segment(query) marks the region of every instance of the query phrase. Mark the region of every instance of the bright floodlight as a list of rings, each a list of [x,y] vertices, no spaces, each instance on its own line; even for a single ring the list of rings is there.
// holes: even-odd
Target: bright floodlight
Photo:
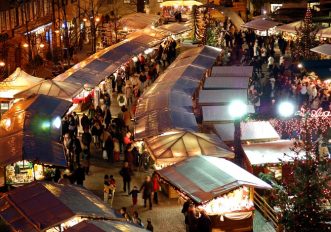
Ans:
[[[295,109],[294,105],[290,102],[281,102],[278,107],[278,112],[280,116],[285,117],[289,117],[293,115],[295,110]]]
[[[246,113],[247,115],[247,105],[243,102],[239,100],[234,100],[236,101],[231,102],[229,106],[228,111],[231,117],[235,118],[235,119],[243,117]]]
[[[61,118],[60,117],[56,117],[53,121],[52,124],[54,128],[59,129],[61,126]]]

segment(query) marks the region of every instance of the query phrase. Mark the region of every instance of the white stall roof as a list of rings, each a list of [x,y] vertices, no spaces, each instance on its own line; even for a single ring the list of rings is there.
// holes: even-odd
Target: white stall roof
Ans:
[[[242,25],[242,27],[246,28],[255,29],[253,30],[265,31],[270,29],[276,26],[282,24],[279,22],[271,21],[264,18],[257,18]]]
[[[324,44],[320,45],[311,49],[310,50],[317,53],[324,55],[331,56],[331,44]]]
[[[282,161],[287,162],[291,162],[298,155],[290,149],[293,145],[293,141],[287,140],[279,140],[277,141],[268,142],[262,143],[258,143],[244,144],[243,147],[245,153],[251,165],[255,165],[276,164]],[[303,151],[299,153],[299,158],[304,158],[305,152]]]
[[[290,33],[296,33],[296,29],[298,29],[303,23],[303,21],[299,20],[301,21],[290,22],[292,23],[281,25],[282,26],[277,26],[276,29],[278,31]]]
[[[241,122],[241,127],[242,135],[241,140],[244,141],[267,141],[278,140],[281,138],[280,137],[269,121],[253,121],[251,122]],[[224,124],[215,124],[214,127],[216,132],[223,141],[233,141],[234,139],[234,124],[232,123],[226,123]]]
[[[251,77],[253,72],[253,66],[214,66],[212,69],[212,71],[211,76],[228,77]]]
[[[233,116],[232,118],[228,111],[228,106],[202,106],[203,118],[203,122],[206,123],[221,123],[233,121]],[[255,113],[254,107],[252,105],[248,105],[248,113]]]
[[[222,105],[227,104],[233,101],[234,100],[240,100],[244,102],[248,102],[247,91],[246,89],[227,89],[223,90],[201,90],[199,93],[199,104],[202,105]]]
[[[161,135],[149,138],[144,141],[151,152],[152,156],[156,163],[161,164],[173,164],[178,162],[191,156],[199,155],[203,155],[219,157],[228,158],[234,158],[234,153],[221,141],[217,135],[213,134],[208,134],[191,132],[183,131],[175,131],[172,133],[168,133],[165,135]]]
[[[204,84],[204,89],[248,89],[249,77],[213,77],[206,79],[206,80]]]
[[[331,27],[327,27],[329,28],[324,28],[319,30],[316,36],[317,37],[327,38],[331,38]]]

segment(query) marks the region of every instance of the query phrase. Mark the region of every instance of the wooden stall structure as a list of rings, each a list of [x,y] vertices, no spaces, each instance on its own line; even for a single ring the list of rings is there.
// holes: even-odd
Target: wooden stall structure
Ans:
[[[38,95],[15,103],[11,109],[4,114],[0,122],[0,151],[5,151],[0,153],[0,165],[3,178],[1,182],[2,186],[6,184],[13,185],[19,185],[28,183],[34,180],[44,178],[45,171],[45,167],[56,166],[67,167],[67,162],[63,147],[59,140],[61,133],[61,118],[68,110],[72,103],[68,101],[57,98],[44,95]]]
[[[192,200],[197,206],[204,209],[211,218],[213,227],[213,231],[252,231],[253,225],[253,213],[254,207],[253,200],[254,188],[271,189],[271,186],[230,161],[220,158],[204,156],[194,156],[173,165],[157,171],[161,179],[177,190],[181,197]]]

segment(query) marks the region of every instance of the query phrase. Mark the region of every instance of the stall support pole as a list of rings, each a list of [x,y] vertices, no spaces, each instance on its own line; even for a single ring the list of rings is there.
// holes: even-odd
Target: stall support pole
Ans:
[[[234,144],[235,162],[236,164],[241,167],[244,168],[243,159],[243,155],[244,153],[241,142],[241,127],[240,123],[241,121],[240,119],[236,119],[235,121],[234,119]]]

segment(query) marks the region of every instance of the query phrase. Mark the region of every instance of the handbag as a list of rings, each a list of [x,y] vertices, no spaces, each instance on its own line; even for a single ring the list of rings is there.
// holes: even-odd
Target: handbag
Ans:
[[[103,156],[103,159],[107,160],[108,159],[108,155],[106,150],[103,150],[103,154],[102,152]]]

